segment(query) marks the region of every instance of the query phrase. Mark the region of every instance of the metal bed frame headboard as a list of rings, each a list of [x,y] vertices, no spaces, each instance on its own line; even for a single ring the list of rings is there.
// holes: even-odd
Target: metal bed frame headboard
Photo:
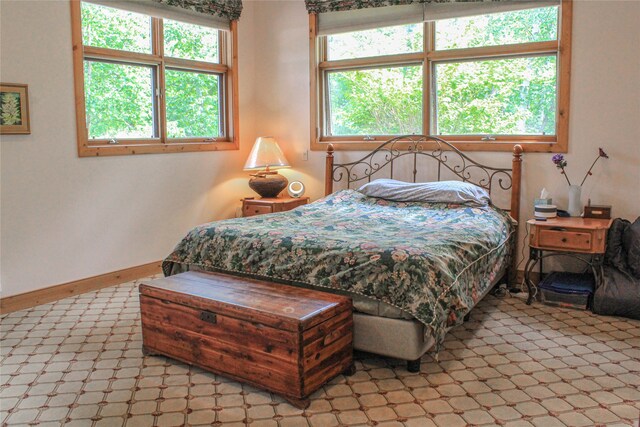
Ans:
[[[329,144],[327,150],[325,176],[325,195],[332,194],[334,182],[346,181],[348,189],[354,183],[366,180],[370,182],[374,174],[389,166],[389,177],[394,178],[394,162],[401,157],[409,156],[413,162],[412,179],[416,182],[419,158],[431,158],[437,162],[437,180],[441,181],[442,171],[447,170],[465,182],[469,182],[486,189],[489,193],[498,186],[502,190],[506,191],[510,190],[510,209],[504,209],[510,213],[512,218],[518,221],[520,208],[522,156],[523,150],[520,145],[515,145],[513,149],[512,168],[500,168],[484,165],[472,159],[451,144],[440,138],[434,136],[420,135],[405,135],[388,140],[360,159],[349,163],[334,163],[334,145]]]

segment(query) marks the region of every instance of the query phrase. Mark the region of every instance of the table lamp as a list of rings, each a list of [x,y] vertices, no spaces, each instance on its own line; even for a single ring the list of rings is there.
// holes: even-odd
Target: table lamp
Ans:
[[[278,173],[274,168],[285,168],[290,166],[284,154],[273,137],[258,137],[255,142],[244,167],[244,170],[256,170],[249,182],[249,187],[262,197],[267,198],[277,197],[282,190],[288,186],[288,179]]]

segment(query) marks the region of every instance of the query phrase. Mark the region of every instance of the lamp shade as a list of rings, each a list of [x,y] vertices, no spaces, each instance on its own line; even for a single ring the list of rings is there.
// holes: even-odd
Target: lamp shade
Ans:
[[[251,170],[269,168],[273,169],[278,168],[289,167],[290,165],[276,141],[273,137],[258,137],[255,142],[253,147],[245,164],[244,170]]]

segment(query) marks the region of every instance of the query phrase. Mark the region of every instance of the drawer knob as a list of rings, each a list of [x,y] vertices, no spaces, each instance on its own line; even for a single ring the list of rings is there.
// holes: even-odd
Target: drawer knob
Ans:
[[[560,240],[564,243],[568,242],[567,241],[567,238],[563,238]]]

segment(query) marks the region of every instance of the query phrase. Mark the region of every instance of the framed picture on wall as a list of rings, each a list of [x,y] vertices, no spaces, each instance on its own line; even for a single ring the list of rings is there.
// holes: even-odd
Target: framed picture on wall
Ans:
[[[0,134],[30,134],[29,112],[28,105],[28,86],[25,84],[0,83]]]

